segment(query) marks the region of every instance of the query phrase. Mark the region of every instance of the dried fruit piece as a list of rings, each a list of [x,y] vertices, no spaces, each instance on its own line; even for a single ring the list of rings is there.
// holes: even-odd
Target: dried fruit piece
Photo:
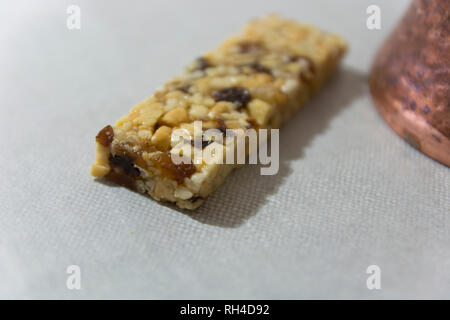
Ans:
[[[247,65],[251,68],[257,72],[271,74],[271,70],[260,63],[258,62],[254,62],[254,63]]]
[[[108,125],[105,127],[97,134],[96,139],[97,142],[106,147],[108,147],[112,142],[114,137],[114,133],[113,128],[109,125]]]
[[[250,94],[248,90],[243,87],[229,87],[213,92],[213,96],[216,101],[226,101],[231,102],[235,104],[238,110],[245,107],[250,100],[252,99]]]
[[[122,169],[125,174],[132,177],[136,177],[140,175],[140,172],[138,168],[134,166],[134,160],[131,158],[125,155],[114,155],[110,154],[109,158],[109,162],[112,167],[116,167]]]
[[[182,85],[175,88],[175,90],[178,90],[184,93],[189,93],[189,91],[192,86],[193,85],[187,84],[186,85]]]
[[[225,123],[222,119],[218,119],[219,126],[217,128],[225,137],[226,133],[227,127]]]
[[[167,153],[159,153],[151,157],[151,160],[157,168],[161,170],[165,176],[177,181],[179,185],[182,184],[185,178],[188,178],[197,171],[195,165],[188,163],[184,163],[176,164],[172,161],[171,156]]]
[[[248,54],[250,53],[254,54],[258,53],[262,53],[264,49],[264,47],[260,42],[246,41],[245,41],[238,44],[239,53]]]
[[[202,138],[201,145],[202,149],[203,149],[209,145],[209,144],[213,143],[213,140],[206,140],[204,136],[202,134]],[[190,141],[191,145],[195,147],[195,139]]]
[[[196,60],[197,64],[196,69],[194,70],[199,70],[203,71],[207,69],[208,68],[212,67],[211,63],[209,62],[207,58],[203,57],[201,57]]]

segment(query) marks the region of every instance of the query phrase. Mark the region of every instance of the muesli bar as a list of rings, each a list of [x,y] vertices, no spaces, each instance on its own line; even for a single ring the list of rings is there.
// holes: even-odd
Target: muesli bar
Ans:
[[[175,129],[183,129],[194,139],[194,121],[201,121],[203,130],[215,128],[224,133],[226,129],[243,130],[266,128],[278,128],[315,93],[333,72],[346,49],[346,42],[339,36],[321,31],[313,26],[299,23],[273,15],[250,21],[241,32],[225,41],[218,47],[190,64],[183,73],[169,81],[149,98],[139,103],[113,126],[107,126],[100,131],[96,138],[97,157],[90,171],[93,177],[105,177],[120,184],[150,195],[156,200],[172,202],[181,208],[195,209],[220,185],[237,164],[197,163],[187,161],[175,164],[170,155],[178,141],[171,136]],[[200,145],[203,149],[215,141],[202,140]]]

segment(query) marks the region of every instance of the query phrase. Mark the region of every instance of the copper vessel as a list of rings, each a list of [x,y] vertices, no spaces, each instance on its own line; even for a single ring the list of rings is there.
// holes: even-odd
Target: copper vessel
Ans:
[[[450,167],[450,0],[414,0],[400,23],[386,41],[378,53],[372,68],[370,78],[370,90],[376,106],[382,116],[395,131],[409,143],[432,158]]]

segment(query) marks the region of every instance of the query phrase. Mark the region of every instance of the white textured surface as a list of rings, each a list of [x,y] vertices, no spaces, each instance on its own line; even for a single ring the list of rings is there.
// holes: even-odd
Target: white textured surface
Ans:
[[[405,8],[407,1],[180,1],[10,1],[0,3],[0,167],[0,298],[432,298],[450,298],[450,170],[427,158],[399,139],[379,117],[372,105],[366,85],[367,73],[376,49]],[[211,197],[197,213],[190,216],[125,189],[94,182],[88,175],[88,168],[94,157],[94,136],[105,124],[113,122],[191,60],[240,28],[248,18],[274,11],[340,33],[349,40],[351,48],[340,73],[307,107],[291,120],[281,132],[281,168],[277,176],[258,176],[258,167],[250,166],[233,173],[223,187]],[[382,31],[370,31],[365,28],[366,6],[378,3],[382,10]],[[370,292],[366,287],[366,267],[372,264],[380,265],[382,272],[382,290]],[[81,31],[66,30],[67,4],[78,4],[83,12]],[[82,271],[82,291],[66,290],[66,266],[78,264]]]

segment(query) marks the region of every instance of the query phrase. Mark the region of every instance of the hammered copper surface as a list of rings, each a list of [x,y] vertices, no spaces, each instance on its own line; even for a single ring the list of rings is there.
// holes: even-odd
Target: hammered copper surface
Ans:
[[[376,107],[387,122],[396,132],[412,145],[429,156],[450,167],[450,0],[414,0],[400,23],[384,44],[378,54],[372,68],[370,79],[370,88]]]

